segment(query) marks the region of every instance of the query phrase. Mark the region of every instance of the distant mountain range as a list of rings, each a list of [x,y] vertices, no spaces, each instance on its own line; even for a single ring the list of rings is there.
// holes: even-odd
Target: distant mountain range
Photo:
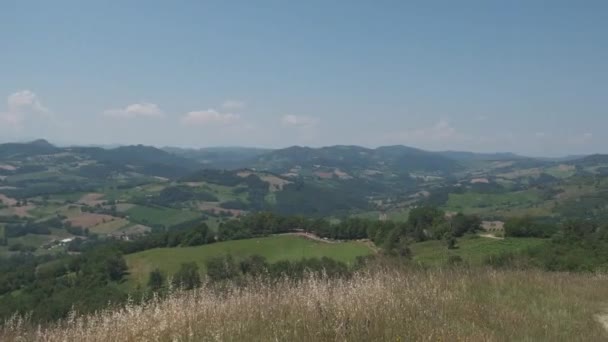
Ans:
[[[196,170],[201,168],[201,164],[194,160],[176,155],[151,146],[136,145],[132,146],[123,146],[111,149],[96,147],[57,147],[44,140],[37,140],[29,143],[14,143],[0,144],[0,160],[11,160],[26,161],[32,158],[48,156],[52,155],[66,163],[80,163],[87,160],[86,168],[88,172],[103,174],[113,171],[132,171],[146,175],[172,178],[184,176]],[[96,164],[89,164],[90,160]]]
[[[0,159],[25,158],[33,156],[56,154],[63,152],[86,156],[100,163],[122,167],[128,165],[137,169],[139,173],[176,177],[182,176],[199,169],[237,169],[248,168],[279,173],[288,173],[296,167],[304,172],[341,170],[350,173],[388,172],[398,174],[417,172],[447,174],[461,170],[468,163],[475,161],[514,161],[530,163],[586,161],[590,158],[594,161],[608,159],[607,155],[581,156],[574,156],[563,158],[530,158],[511,153],[478,153],[458,151],[432,152],[400,145],[379,147],[374,149],[357,146],[340,145],[317,148],[296,146],[280,149],[269,149],[238,147],[221,147],[194,149],[171,147],[159,148],[141,145],[123,146],[112,148],[90,147],[57,147],[45,140],[38,140],[27,143],[12,143],[0,144]]]
[[[494,161],[505,160],[528,159],[530,157],[526,157],[512,153],[508,152],[504,153],[479,153],[460,151],[442,151],[437,153],[444,156],[455,160],[468,161],[488,161],[492,160]]]

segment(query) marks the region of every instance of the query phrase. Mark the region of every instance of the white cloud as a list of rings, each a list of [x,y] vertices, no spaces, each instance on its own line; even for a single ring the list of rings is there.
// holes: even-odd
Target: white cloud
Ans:
[[[38,99],[36,94],[29,90],[23,90],[10,94],[7,98],[7,112],[0,112],[0,121],[4,126],[15,127],[20,127],[27,118],[31,116],[36,116],[50,117],[50,112]]]
[[[314,117],[304,116],[290,115],[286,115],[281,118],[281,123],[286,126],[306,128],[316,127],[320,122],[320,119]]]
[[[181,120],[181,123],[185,125],[227,125],[235,123],[240,120],[240,116],[236,114],[228,113],[221,113],[213,109],[208,109],[206,110],[196,111],[192,111],[184,115]]]
[[[222,104],[222,108],[229,111],[235,111],[244,109],[246,107],[246,103],[236,100],[227,100]]]
[[[27,90],[22,90],[9,95],[7,100],[9,113],[23,113],[32,112],[43,113],[47,113],[50,111],[45,107],[44,107],[38,99],[35,93],[31,91]]]
[[[151,103],[145,103],[137,103],[129,105],[124,108],[118,109],[112,109],[104,111],[103,114],[107,116],[119,118],[139,118],[137,117],[146,118],[156,118],[165,117],[163,112],[158,105]]]

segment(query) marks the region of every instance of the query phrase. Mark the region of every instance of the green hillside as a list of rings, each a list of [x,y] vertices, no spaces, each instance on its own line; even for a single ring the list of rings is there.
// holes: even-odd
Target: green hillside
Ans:
[[[499,239],[487,238],[476,236],[469,236],[457,240],[456,249],[448,250],[444,241],[433,240],[412,244],[411,248],[413,255],[413,260],[425,265],[441,265],[446,263],[451,256],[459,256],[464,261],[471,264],[480,264],[490,256],[494,256],[506,252],[519,252],[545,243],[547,239],[531,238],[511,238]]]
[[[171,274],[178,270],[181,263],[195,261],[204,271],[205,261],[213,257],[228,254],[233,255],[237,260],[255,254],[263,256],[270,262],[274,262],[282,260],[298,260],[303,258],[322,257],[328,257],[343,262],[350,263],[354,261],[356,257],[371,254],[372,250],[365,244],[358,242],[330,243],[315,241],[292,235],[282,235],[269,237],[222,242],[213,244],[194,247],[160,248],[145,251],[125,256],[130,273],[129,282],[145,285],[149,272],[156,268]]]

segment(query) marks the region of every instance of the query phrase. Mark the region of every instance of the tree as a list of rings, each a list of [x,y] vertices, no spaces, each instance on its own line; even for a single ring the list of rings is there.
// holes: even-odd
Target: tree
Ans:
[[[106,266],[107,273],[110,279],[114,281],[120,280],[127,270],[127,266],[125,261],[122,255],[116,254],[107,258],[105,268]]]
[[[259,276],[264,274],[268,272],[268,268],[269,266],[266,260],[263,256],[257,255],[253,255],[240,262],[240,269],[243,274],[247,274],[255,276]]]
[[[446,234],[445,238],[446,244],[448,249],[456,249],[456,239],[453,235],[449,234]]]
[[[173,285],[180,287],[184,289],[188,290],[199,287],[201,285],[201,281],[199,273],[199,269],[198,265],[194,262],[190,262],[186,263],[182,263],[179,270],[174,276],[173,281]]]
[[[148,287],[153,291],[157,291],[161,289],[162,289],[165,284],[166,278],[165,274],[158,269],[159,268],[157,268],[150,272],[148,282]]]
[[[202,223],[190,232],[187,236],[183,245],[188,246],[195,246],[202,245],[208,243],[210,238],[212,235],[206,223]]]
[[[556,225],[546,224],[539,222],[534,221],[531,217],[522,217],[520,218],[513,218],[506,221],[504,227],[505,236],[514,237],[548,237],[552,235],[556,232]]]
[[[231,255],[226,255],[228,256],[222,257],[222,256],[209,259],[206,263],[207,273],[208,278],[212,281],[218,281],[234,279],[240,275],[239,269]]]
[[[456,214],[451,220],[452,232],[455,237],[460,237],[467,233],[473,233],[476,231],[481,229],[481,220],[478,216],[474,215],[465,215],[461,213]]]
[[[385,252],[392,255],[397,255],[401,257],[407,258],[411,258],[411,251],[409,248],[408,240],[406,236],[401,234],[399,228],[395,228],[390,232],[385,240],[383,247]]]

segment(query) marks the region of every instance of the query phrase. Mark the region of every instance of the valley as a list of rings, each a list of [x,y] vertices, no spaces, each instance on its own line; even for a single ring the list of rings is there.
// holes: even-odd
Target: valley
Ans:
[[[129,146],[110,149],[79,147],[59,148],[43,140],[30,143],[0,145],[0,223],[7,241],[0,249],[0,254],[7,255],[22,249],[41,254],[65,250],[59,241],[69,238],[80,241],[91,237],[129,239],[153,230],[174,228],[202,221],[214,229],[227,220],[253,212],[269,211],[284,215],[304,215],[314,217],[329,217],[337,221],[350,217],[377,219],[405,220],[411,208],[430,205],[452,212],[478,215],[484,221],[504,221],[514,217],[530,216],[549,223],[567,219],[608,219],[608,157],[599,155],[557,162],[522,157],[509,154],[473,154],[453,152],[430,152],[399,146],[370,149],[354,146],[338,146],[316,149],[296,147],[279,150],[244,149],[205,150],[159,149],[143,146]],[[16,237],[11,227],[39,224],[49,226],[46,232],[22,230]],[[220,169],[228,164],[236,168]]]
[[[412,272],[454,270],[507,270],[507,279],[522,277],[508,272],[512,269],[542,271],[595,272],[608,269],[607,240],[603,223],[608,217],[608,157],[602,155],[582,156],[566,160],[535,159],[509,154],[480,154],[460,152],[430,152],[399,145],[371,149],[355,146],[334,146],[319,148],[293,147],[278,150],[235,148],[190,150],[137,145],[110,148],[90,147],[58,147],[43,140],[26,143],[0,144],[0,276],[0,318],[32,311],[31,323],[65,318],[72,309],[84,313],[126,303],[128,298],[145,298],[154,294],[163,297],[181,289],[238,287],[257,279],[276,283],[280,281],[364,279],[366,272],[405,270]],[[548,333],[531,329],[528,336]],[[541,274],[539,282],[553,276]]]

